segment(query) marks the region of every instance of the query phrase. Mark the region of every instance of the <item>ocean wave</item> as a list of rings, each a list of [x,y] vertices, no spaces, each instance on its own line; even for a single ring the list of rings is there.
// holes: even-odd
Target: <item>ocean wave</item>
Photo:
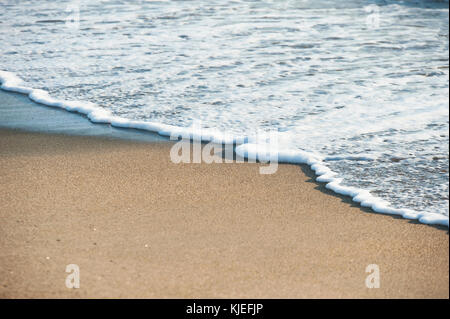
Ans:
[[[338,194],[351,197],[353,201],[358,203],[363,207],[367,207],[378,213],[402,216],[404,218],[418,221],[425,224],[449,226],[449,217],[439,213],[425,212],[404,208],[393,208],[390,203],[373,195],[367,190],[342,184],[343,180],[324,163],[328,160],[374,160],[369,156],[356,157],[352,156],[343,157],[331,156],[323,158],[311,152],[290,149],[276,148],[268,144],[264,145],[254,143],[255,138],[251,136],[238,135],[232,135],[212,129],[203,129],[199,131],[194,127],[182,127],[119,117],[91,102],[62,100],[51,97],[48,92],[40,89],[34,89],[25,85],[23,81],[13,73],[5,71],[0,71],[1,88],[5,90],[25,94],[32,100],[41,104],[83,114],[93,123],[103,123],[122,128],[130,128],[144,130],[157,133],[163,136],[187,136],[193,140],[229,144],[233,143],[240,144],[235,148],[238,155],[251,160],[267,161],[276,160],[281,163],[302,164],[308,164],[316,175],[316,181],[326,183],[326,187]]]

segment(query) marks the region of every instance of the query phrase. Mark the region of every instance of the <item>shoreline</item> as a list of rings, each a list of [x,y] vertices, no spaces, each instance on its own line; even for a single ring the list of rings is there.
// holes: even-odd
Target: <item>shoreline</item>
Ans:
[[[100,109],[96,106],[82,102],[76,102],[77,106],[71,102],[53,99],[45,91],[37,90],[19,85],[23,82],[14,75],[8,72],[0,71],[0,80],[3,84],[0,88],[0,99],[5,100],[8,107],[6,111],[0,106],[0,120],[7,115],[0,123],[0,128],[18,128],[30,131],[88,136],[95,136],[116,138],[133,141],[160,142],[170,142],[169,136],[174,133],[170,125],[136,122],[131,120],[117,119],[113,122],[108,112]],[[277,158],[280,163],[302,165],[307,163],[314,172],[315,180],[324,184],[326,188],[332,190],[334,194],[349,197],[353,203],[357,203],[363,211],[366,207],[375,213],[401,217],[412,221],[417,220],[426,225],[449,227],[449,217],[441,214],[430,212],[419,212],[403,208],[394,208],[379,198],[372,196],[367,190],[340,185],[340,181],[328,167],[324,165],[313,156],[302,151],[288,152],[279,152]],[[56,128],[43,129],[42,124],[35,126],[28,121],[24,120],[24,112],[19,112],[11,107],[12,103],[26,109],[30,106],[39,106],[42,112],[38,113],[39,118],[44,124],[55,123],[53,116],[58,118]],[[233,157],[250,158],[266,157],[266,154],[262,155],[254,152],[250,144],[245,144],[246,137],[233,137],[233,145],[244,143],[235,149]],[[189,136],[192,140],[199,133],[190,131],[189,127],[177,131],[176,136]],[[215,140],[215,137],[208,137],[204,140],[203,134],[200,138],[203,143]],[[71,120],[71,126],[67,127],[65,116]],[[229,141],[228,137],[220,142]],[[53,113],[51,117],[46,111]],[[2,93],[3,89],[9,93]],[[27,104],[24,99],[29,99]],[[31,111],[35,114],[35,110]],[[8,116],[12,113],[12,117]]]
[[[169,139],[155,133],[129,128],[123,128],[113,127],[107,124],[97,123],[93,123],[84,115],[80,113],[72,112],[57,107],[53,107],[32,101],[27,94],[20,93],[16,92],[6,91],[0,88],[0,128],[7,129],[18,129],[33,132],[55,134],[64,134],[76,136],[91,136],[112,138],[132,141],[151,142],[165,142]]]
[[[2,222],[0,230],[0,298],[449,298],[449,249],[448,229],[365,211],[345,197],[331,196],[312,178],[306,166],[280,164],[278,172],[272,175],[259,175],[259,164],[174,164],[169,159],[170,143],[143,143],[107,138],[34,133],[1,129],[0,148]],[[70,264],[79,264],[81,276],[80,290],[65,288],[65,267]],[[366,267],[372,263],[380,266],[381,288],[371,289],[365,287]]]

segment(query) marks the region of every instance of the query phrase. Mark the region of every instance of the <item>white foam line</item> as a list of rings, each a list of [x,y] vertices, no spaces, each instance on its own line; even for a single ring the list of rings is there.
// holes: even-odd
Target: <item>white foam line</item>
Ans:
[[[189,137],[193,140],[206,142],[215,141],[225,141],[229,143],[242,143],[246,139],[242,136],[227,136],[219,134],[210,130],[202,129],[200,131],[194,127],[187,127],[185,128],[159,123],[127,119],[113,115],[109,111],[102,108],[91,102],[62,100],[53,98],[45,91],[24,86],[23,81],[14,74],[10,72],[0,71],[0,80],[2,89],[9,91],[25,94],[32,100],[38,103],[49,106],[61,108],[71,112],[76,112],[85,115],[91,122],[109,124],[115,127],[139,129],[157,133],[163,136],[170,137],[170,136]]]
[[[252,139],[241,136],[230,136],[220,132],[202,129],[201,132],[192,127],[184,128],[164,124],[127,119],[112,115],[110,112],[90,102],[61,100],[52,98],[46,91],[24,86],[23,81],[11,72],[0,71],[1,88],[5,90],[25,94],[33,101],[49,106],[61,108],[69,111],[84,114],[92,123],[104,123],[117,127],[139,129],[157,133],[163,136],[190,136],[191,139],[206,142],[230,143],[242,144],[236,147],[236,153],[245,158],[266,161],[276,159],[281,163],[308,164],[315,173],[317,181],[326,183],[327,188],[339,194],[351,197],[354,202],[358,202],[361,206],[370,208],[377,213],[399,215],[405,218],[416,220],[425,224],[437,224],[449,227],[449,217],[441,214],[426,212],[419,212],[408,209],[399,209],[390,207],[388,203],[372,195],[367,190],[341,185],[342,179],[338,178],[336,173],[332,171],[324,164],[324,160],[337,160],[337,158],[321,158],[316,155],[307,152],[296,150],[268,150],[260,145],[247,142]]]
[[[426,212],[420,212],[409,209],[399,209],[391,207],[389,203],[372,195],[366,190],[354,187],[346,186],[342,185],[342,179],[337,177],[337,174],[330,169],[324,164],[324,160],[313,154],[303,151],[269,149],[261,145],[248,143],[236,146],[236,153],[240,156],[251,159],[263,161],[268,161],[278,157],[280,163],[308,164],[315,173],[317,181],[326,183],[325,187],[339,194],[351,197],[353,201],[358,203],[363,207],[371,208],[375,212],[383,214],[399,215],[407,219],[417,220],[422,223],[427,224],[437,224],[449,227],[449,217],[441,214]]]

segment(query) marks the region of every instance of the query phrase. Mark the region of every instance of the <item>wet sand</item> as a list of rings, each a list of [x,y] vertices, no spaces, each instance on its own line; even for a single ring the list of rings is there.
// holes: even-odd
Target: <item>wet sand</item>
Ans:
[[[174,164],[169,159],[170,143],[143,143],[103,138],[41,134],[2,129],[0,133],[0,298],[133,298],[449,298],[449,245],[447,228],[430,226],[361,209],[346,198],[335,195],[313,180],[311,171],[306,167],[294,165],[280,165],[276,175],[259,175],[260,164]],[[80,268],[80,289],[68,289],[65,284],[67,264],[77,264]],[[365,284],[368,264],[378,264],[380,271],[380,288],[368,289]]]

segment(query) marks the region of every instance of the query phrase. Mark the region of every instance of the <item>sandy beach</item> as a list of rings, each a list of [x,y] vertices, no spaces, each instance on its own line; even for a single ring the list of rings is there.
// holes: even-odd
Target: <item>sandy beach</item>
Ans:
[[[346,198],[335,195],[314,181],[312,172],[307,167],[282,164],[274,175],[259,175],[260,164],[173,164],[169,157],[171,144],[167,142],[144,143],[95,137],[84,137],[31,133],[2,129],[0,133],[0,298],[334,298],[449,298],[449,244],[447,228],[430,226],[361,209]],[[68,289],[65,285],[67,264],[77,264],[80,268],[80,289]],[[368,264],[378,264],[380,271],[380,288],[368,289],[365,284]]]

